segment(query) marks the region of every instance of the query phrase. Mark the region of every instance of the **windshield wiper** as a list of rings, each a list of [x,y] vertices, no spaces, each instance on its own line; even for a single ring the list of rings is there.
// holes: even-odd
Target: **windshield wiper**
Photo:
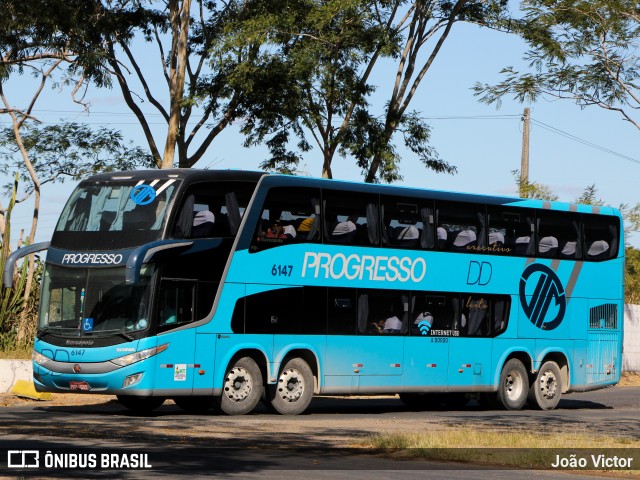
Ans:
[[[116,335],[120,336],[129,341],[133,341],[136,339],[125,332],[121,330],[104,330],[99,333],[113,333]]]
[[[37,339],[41,339],[45,334],[51,333],[54,331],[58,332],[69,331],[76,333],[77,333],[77,329],[73,328],[55,327],[49,326],[45,326],[39,330],[36,336]]]

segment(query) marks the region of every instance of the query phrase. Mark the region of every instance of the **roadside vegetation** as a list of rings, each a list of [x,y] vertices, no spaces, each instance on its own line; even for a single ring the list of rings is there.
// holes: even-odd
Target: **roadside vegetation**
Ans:
[[[394,457],[419,458],[424,460],[447,461],[505,466],[511,466],[519,468],[540,468],[549,469],[551,464],[556,460],[556,455],[571,449],[579,456],[599,455],[605,447],[609,456],[616,455],[616,449],[620,449],[619,454],[628,456],[623,450],[640,448],[640,440],[625,437],[597,436],[587,432],[577,432],[550,434],[529,430],[508,428],[508,430],[490,431],[469,427],[446,428],[425,432],[378,434],[368,438],[357,446],[385,451],[393,450]],[[616,473],[639,474],[640,470],[616,470]]]

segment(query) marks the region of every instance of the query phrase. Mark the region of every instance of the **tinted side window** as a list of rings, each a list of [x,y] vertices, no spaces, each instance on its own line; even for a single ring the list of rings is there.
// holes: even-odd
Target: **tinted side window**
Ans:
[[[391,197],[381,197],[381,205],[383,222],[382,227],[382,240],[384,245],[399,248],[422,249],[433,249],[435,244],[434,236],[435,232],[433,202],[411,198]]]
[[[327,332],[330,334],[343,334],[350,335],[356,333],[357,316],[356,289],[338,288],[330,288],[328,291],[328,300],[327,311],[328,323]]]
[[[537,213],[537,237],[538,241],[537,250],[537,256],[551,258],[578,259],[582,257],[582,245],[580,237],[580,228],[579,215],[567,212],[550,212],[542,211]]]
[[[173,229],[172,235],[177,238],[231,237],[237,233],[243,213],[252,195],[255,185],[247,182],[212,182],[192,185],[187,192],[182,201]]]
[[[189,280],[182,280],[162,279],[160,286],[159,295],[160,299],[158,304],[160,305],[158,331],[164,331],[178,327],[195,320],[195,300],[196,282]]]
[[[445,202],[437,202],[437,245],[439,250],[475,253],[483,250],[486,245],[486,225],[483,205]]]
[[[459,294],[455,293],[437,293],[415,293],[412,299],[411,318],[411,335],[434,336],[459,336],[460,324],[460,301]]]
[[[461,335],[474,337],[492,337],[501,333],[506,329],[508,321],[509,297],[505,295],[491,295],[463,294],[462,299],[462,321],[463,327],[461,331]]]
[[[533,236],[534,215],[533,211],[522,209],[512,209],[497,207],[489,207],[487,216],[488,222],[488,243],[487,252],[492,254],[503,255],[512,255],[533,256],[535,251],[534,248],[535,242]]]
[[[321,224],[319,215],[320,209],[320,192],[316,189],[278,187],[270,190],[266,198],[263,210],[254,235],[250,249],[252,251],[258,251],[285,244],[301,242],[320,242]]]
[[[329,190],[323,190],[325,240],[330,243],[353,245],[379,245],[379,237],[378,196]]]
[[[595,261],[616,258],[619,240],[619,219],[613,216],[583,215],[584,240],[585,259]]]
[[[409,327],[409,314],[408,309],[409,297],[407,293],[395,291],[363,290],[358,290],[358,332],[366,334],[407,334]]]
[[[309,287],[302,288],[301,287],[278,289],[247,296],[245,300],[245,333],[292,334],[324,334],[326,319],[324,306],[326,302],[325,288]]]

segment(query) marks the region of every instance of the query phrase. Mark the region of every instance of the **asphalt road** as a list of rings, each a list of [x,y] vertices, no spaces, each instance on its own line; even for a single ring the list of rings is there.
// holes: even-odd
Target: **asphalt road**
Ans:
[[[41,403],[25,406],[0,408],[0,455],[13,451],[38,451],[40,468],[19,470],[6,468],[8,458],[0,458],[0,463],[9,479],[17,475],[45,478],[139,478],[187,476],[193,477],[216,476],[226,478],[285,478],[292,475],[313,478],[344,476],[351,478],[489,478],[530,479],[532,472],[509,470],[488,470],[476,466],[398,459],[388,452],[370,452],[352,448],[369,435],[384,432],[411,432],[442,429],[454,425],[510,431],[517,429],[545,433],[557,431],[640,438],[640,387],[617,387],[599,391],[566,396],[555,411],[524,410],[517,412],[484,410],[473,402],[463,409],[410,412],[398,399],[390,397],[362,398],[315,398],[307,414],[296,417],[277,416],[261,408],[249,416],[231,417],[211,413],[196,415],[185,412],[169,402],[150,415],[138,416],[127,411],[114,401],[95,405],[51,406]],[[581,478],[567,473],[537,471],[535,475],[542,478]],[[100,463],[104,454],[113,454],[114,464],[102,469]],[[47,460],[57,460],[59,468],[44,468],[46,451],[53,453]],[[93,471],[78,467],[84,462],[90,465],[92,458],[97,465]],[[132,463],[143,460],[153,467],[131,468]]]

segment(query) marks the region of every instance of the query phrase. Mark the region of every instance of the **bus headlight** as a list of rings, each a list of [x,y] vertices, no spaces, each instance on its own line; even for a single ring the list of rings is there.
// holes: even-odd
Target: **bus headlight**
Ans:
[[[111,360],[111,362],[117,365],[122,367],[127,366],[132,364],[149,358],[167,349],[170,344],[164,344],[159,346],[147,349],[137,352],[133,353],[117,358]]]
[[[51,361],[51,359],[38,352],[34,350],[32,354],[32,360],[39,365],[44,366]]]
[[[139,383],[142,378],[143,374],[144,373],[136,373],[138,374],[131,375],[125,378],[122,388],[126,388],[136,384]]]

